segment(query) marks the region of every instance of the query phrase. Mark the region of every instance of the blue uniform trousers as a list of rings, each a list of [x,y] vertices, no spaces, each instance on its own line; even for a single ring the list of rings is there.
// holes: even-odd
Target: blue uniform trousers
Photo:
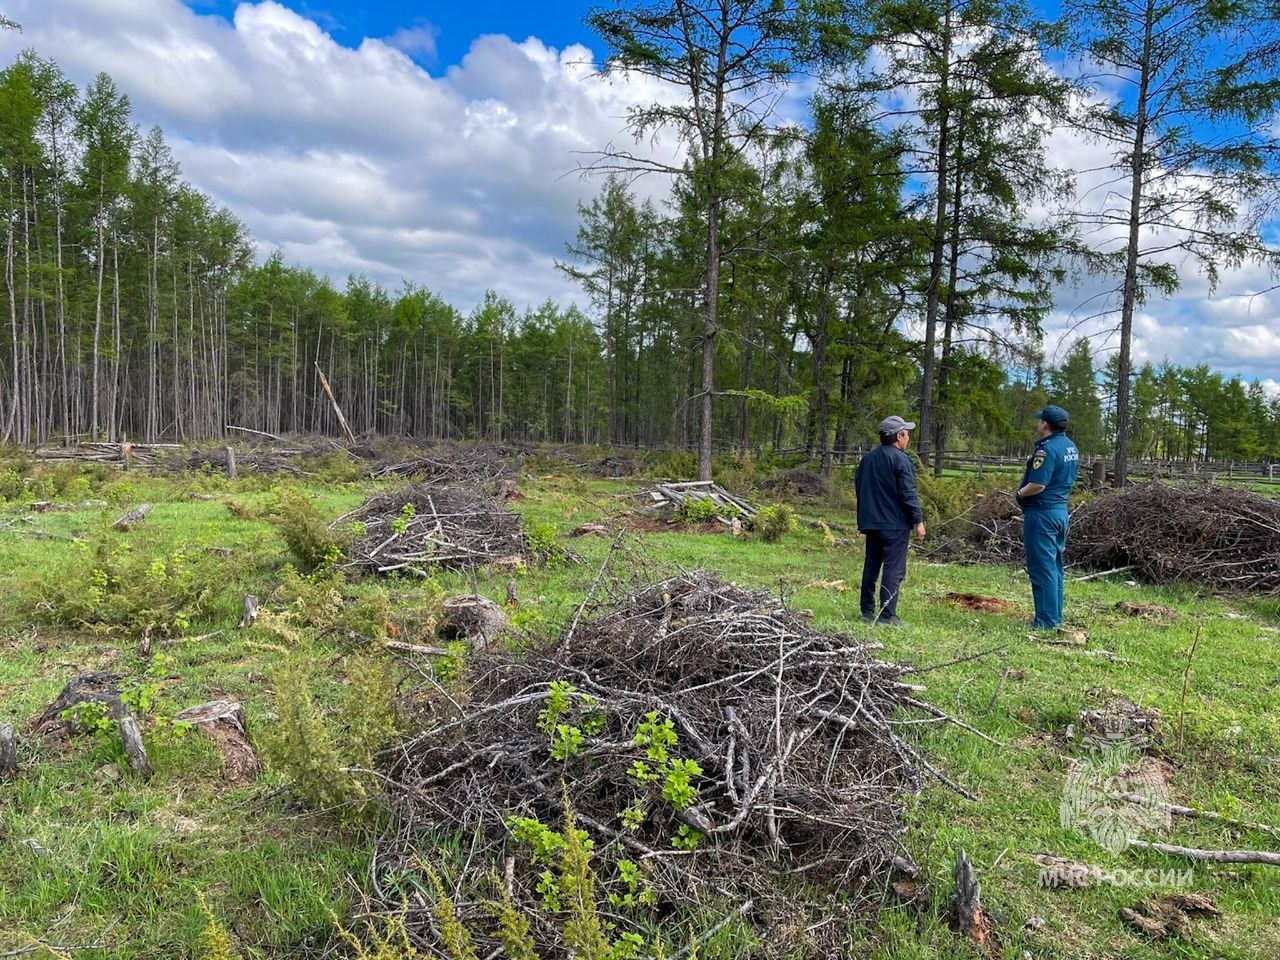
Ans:
[[[1064,604],[1064,559],[1069,520],[1067,508],[1026,510],[1024,515],[1023,537],[1026,559],[1026,568],[1031,584],[1035,609],[1034,628],[1056,628],[1061,624]]]
[[[896,617],[896,610],[900,589],[906,573],[910,532],[910,528],[895,530],[863,530],[866,539],[864,565],[861,586],[860,604],[862,616],[867,619],[891,620]],[[880,605],[878,611],[875,604],[877,579],[880,583]]]

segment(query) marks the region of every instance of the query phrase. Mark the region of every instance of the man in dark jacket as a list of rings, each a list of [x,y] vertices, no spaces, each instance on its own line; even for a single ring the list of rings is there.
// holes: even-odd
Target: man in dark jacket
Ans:
[[[879,424],[880,446],[862,459],[855,474],[859,531],[867,537],[861,591],[861,612],[864,620],[885,624],[901,624],[896,612],[900,587],[906,573],[908,546],[912,527],[921,541],[925,535],[924,518],[916,487],[914,462],[905,454],[915,424],[893,415]],[[880,609],[876,611],[875,596],[877,579],[880,583]]]

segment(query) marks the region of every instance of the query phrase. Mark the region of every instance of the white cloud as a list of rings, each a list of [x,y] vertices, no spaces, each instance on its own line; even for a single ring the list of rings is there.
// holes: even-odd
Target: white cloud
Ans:
[[[384,40],[388,45],[411,56],[418,56],[428,60],[435,60],[437,52],[438,29],[429,23],[421,22],[411,27],[401,28]]]
[[[629,107],[671,94],[642,79],[601,79],[585,46],[552,49],[533,37],[519,44],[504,36],[479,36],[462,62],[434,78],[407,54],[428,54],[433,29],[421,22],[385,39],[366,39],[353,49],[339,44],[316,22],[272,1],[239,4],[232,19],[198,14],[176,0],[135,0],[123,5],[102,0],[9,0],[6,7],[25,27],[21,37],[0,37],[0,57],[7,59],[27,45],[58,61],[71,78],[83,84],[99,71],[108,71],[131,98],[138,121],[163,125],[188,180],[232,208],[245,222],[264,251],[278,247],[291,259],[336,277],[358,271],[395,288],[403,278],[424,283],[466,308],[489,286],[521,303],[576,297],[579,292],[553,266],[577,228],[576,203],[599,190],[599,183],[575,173],[589,151],[629,139],[623,131]],[[642,147],[669,161],[681,155],[670,139]]]
[[[164,126],[189,181],[229,206],[245,221],[264,252],[279,246],[291,260],[341,278],[359,271],[394,288],[403,278],[426,284],[466,309],[490,286],[522,304],[581,295],[553,266],[577,228],[576,204],[600,187],[575,172],[590,151],[631,141],[624,131],[628,108],[673,94],[650,81],[599,78],[591,50],[577,44],[558,51],[533,38],[518,43],[505,36],[478,36],[463,60],[433,77],[412,58],[432,59],[435,31],[420,20],[383,39],[369,38],[353,48],[335,42],[321,23],[270,0],[240,3],[231,20],[197,13],[177,0],[5,0],[5,10],[24,25],[23,35],[0,34],[0,58],[7,60],[26,45],[56,60],[80,84],[105,69],[131,98],[139,122]],[[1134,359],[1199,363],[1275,382],[1280,371],[1280,294],[1268,292],[1274,280],[1255,266],[1226,271],[1214,293],[1200,273],[1183,265],[1181,292],[1168,301],[1152,297],[1135,318]],[[1059,290],[1059,310],[1046,320],[1046,353],[1052,361],[1076,335],[1090,335],[1100,361],[1117,347],[1114,315],[1091,319],[1108,301],[1098,297],[1111,285],[1086,276],[1078,287]],[[1062,128],[1049,137],[1049,159],[1059,167],[1087,171],[1110,164],[1112,149]],[[1122,186],[1101,172],[1078,175],[1077,203],[1096,208]],[[790,90],[778,105],[782,119],[800,118],[810,85]],[[680,148],[669,139],[636,148],[679,163]],[[664,196],[668,184],[656,176],[637,182],[642,193]]]

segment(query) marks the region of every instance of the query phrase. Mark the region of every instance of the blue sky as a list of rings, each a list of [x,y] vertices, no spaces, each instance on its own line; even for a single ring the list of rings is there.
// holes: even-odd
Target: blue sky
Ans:
[[[354,0],[0,0],[0,8],[23,24],[22,35],[0,34],[0,65],[28,46],[58,62],[79,85],[106,70],[130,97],[140,126],[161,125],[188,182],[228,207],[246,224],[262,255],[279,248],[287,259],[343,282],[349,274],[362,274],[394,290],[406,281],[427,286],[467,311],[491,288],[522,306],[581,299],[581,292],[554,265],[578,227],[577,205],[595,195],[600,182],[578,173],[589,152],[610,144],[632,146],[624,127],[627,110],[673,94],[647,80],[604,80],[591,66],[602,52],[581,20],[592,3],[359,3]],[[1193,270],[1182,271],[1183,290],[1170,301],[1153,300],[1135,320],[1135,359],[1199,363],[1261,379],[1280,389],[1280,296],[1271,277],[1247,267],[1226,271],[1216,292]],[[1050,138],[1050,159],[1064,167],[1086,171],[1109,163],[1109,152],[1061,129]],[[1074,334],[1076,308],[1093,290],[1064,288],[1047,326],[1046,352],[1052,360]],[[680,163],[681,145],[669,136],[633,147],[667,163]],[[638,182],[638,192],[661,202],[669,186],[657,177]],[[1093,324],[1098,354],[1114,348],[1106,320]]]
[[[437,0],[360,3],[352,0],[283,0],[283,5],[321,24],[335,39],[347,45],[358,45],[364,37],[391,37],[402,31],[425,30],[434,37],[435,55],[428,50],[416,50],[413,58],[434,73],[460,62],[476,37],[486,34],[503,34],[518,41],[534,36],[557,48],[573,43],[591,43],[591,33],[582,21],[593,4],[585,2],[521,2],[514,0],[507,2],[445,2]],[[236,0],[188,0],[188,5],[197,11],[231,16],[237,4]]]

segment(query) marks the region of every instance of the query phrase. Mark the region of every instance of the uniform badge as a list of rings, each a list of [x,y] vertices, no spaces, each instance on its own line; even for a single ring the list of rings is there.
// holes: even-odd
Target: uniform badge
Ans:
[[[1039,470],[1044,465],[1045,459],[1045,454],[1041,451],[1037,451],[1034,456],[1032,462],[1032,470]]]

